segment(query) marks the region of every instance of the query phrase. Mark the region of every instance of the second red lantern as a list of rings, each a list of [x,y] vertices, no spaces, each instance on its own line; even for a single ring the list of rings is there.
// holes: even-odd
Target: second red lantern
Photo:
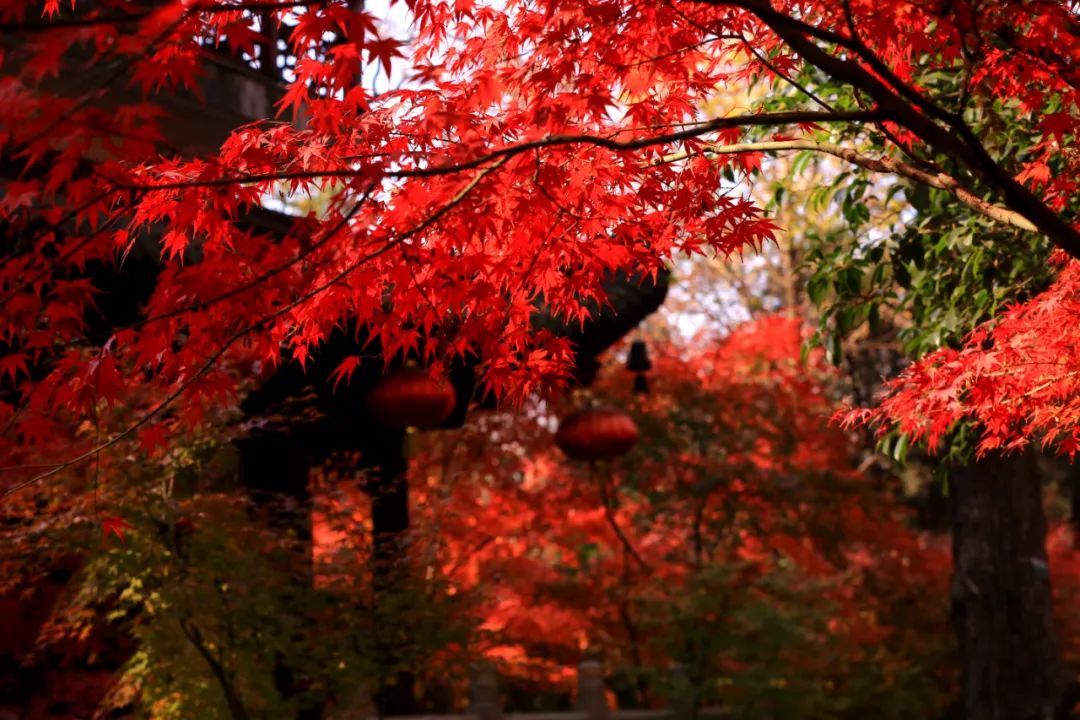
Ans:
[[[622,456],[633,448],[638,438],[638,429],[632,417],[621,410],[605,408],[591,408],[574,412],[562,421],[555,436],[555,441],[559,448],[570,458],[580,460],[603,460]]]

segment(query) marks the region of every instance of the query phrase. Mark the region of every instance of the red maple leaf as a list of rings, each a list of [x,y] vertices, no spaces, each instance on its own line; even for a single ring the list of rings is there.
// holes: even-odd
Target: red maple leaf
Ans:
[[[111,536],[115,536],[120,542],[125,542],[125,532],[129,530],[133,527],[128,521],[118,516],[106,516],[101,518],[100,522],[102,530],[103,542],[107,542]]]

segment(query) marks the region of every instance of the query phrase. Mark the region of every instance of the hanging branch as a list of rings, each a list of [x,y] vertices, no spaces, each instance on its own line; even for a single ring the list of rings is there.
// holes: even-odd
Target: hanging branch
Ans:
[[[602,503],[605,511],[605,516],[609,525],[628,555],[647,573],[652,573],[652,567],[644,559],[622,529],[615,517],[613,499],[608,484],[611,477],[611,469],[609,464],[606,478],[601,474],[598,484],[600,489]],[[595,461],[590,466],[590,475],[595,467]]]

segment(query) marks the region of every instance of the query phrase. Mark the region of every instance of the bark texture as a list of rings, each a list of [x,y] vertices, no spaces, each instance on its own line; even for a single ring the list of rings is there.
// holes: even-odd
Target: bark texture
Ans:
[[[962,662],[962,717],[966,720],[1056,720],[1069,717],[1073,688],[1064,665],[1052,615],[1050,582],[1045,545],[1047,526],[1043,506],[1041,477],[1030,453],[1002,457],[992,457],[954,471],[950,483],[953,519],[954,575],[952,585],[953,614]]]

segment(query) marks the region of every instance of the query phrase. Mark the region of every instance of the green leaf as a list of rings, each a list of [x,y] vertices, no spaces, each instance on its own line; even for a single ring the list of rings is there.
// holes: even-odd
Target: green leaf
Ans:
[[[807,284],[807,295],[811,302],[818,306],[823,301],[830,285],[829,279],[820,272],[811,276]]]
[[[906,456],[910,441],[908,435],[900,435],[893,449],[892,456],[895,461],[902,464],[906,461]]]

